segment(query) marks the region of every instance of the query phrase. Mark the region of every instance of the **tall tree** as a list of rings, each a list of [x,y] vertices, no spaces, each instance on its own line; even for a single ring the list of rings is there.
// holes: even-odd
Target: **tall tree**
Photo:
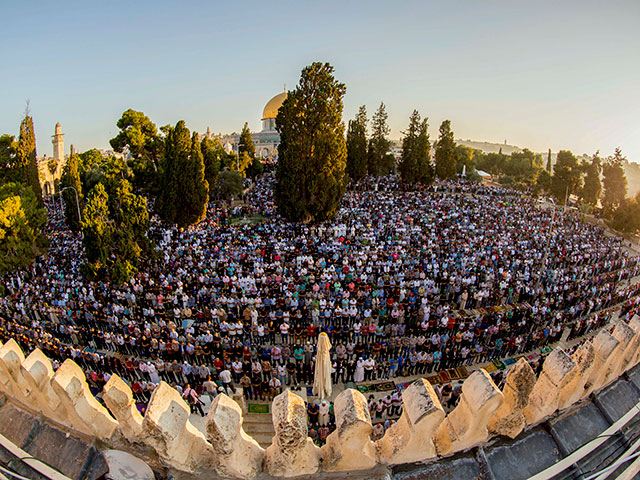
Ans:
[[[347,153],[346,168],[347,172],[352,180],[356,182],[363,178],[367,173],[367,117],[366,108],[363,104],[359,109],[358,113],[354,120],[349,121],[346,140]]]
[[[435,170],[438,177],[442,179],[451,178],[456,175],[457,154],[454,134],[451,130],[450,120],[444,120],[439,129],[440,135],[436,145],[435,154]]]
[[[238,152],[241,157],[245,151],[252,160],[255,156],[255,147],[252,138],[251,132],[248,126],[247,121],[244,125],[239,138]]]
[[[600,177],[602,166],[598,151],[593,156],[591,162],[586,165],[584,169],[585,170],[584,183],[581,196],[583,201],[593,206],[597,205],[600,194],[602,189]]]
[[[612,212],[622,204],[627,194],[627,181],[624,170],[624,164],[626,160],[619,148],[616,148],[614,155],[607,159],[603,166],[603,180],[604,188],[603,205],[606,215],[610,216]]]
[[[5,134],[0,136],[0,186],[13,180],[17,180],[16,176],[15,167],[16,158],[15,153],[16,147],[16,143],[12,135]]]
[[[89,193],[87,203],[84,209],[82,226],[83,242],[88,262],[85,269],[92,278],[109,278],[116,283],[126,282],[136,273],[141,259],[149,254],[151,247],[147,234],[149,226],[149,217],[145,198],[132,192],[132,184],[121,176],[122,168],[115,163],[110,163],[105,177]]]
[[[188,129],[183,121],[179,121],[174,128],[169,128],[165,142],[165,151],[160,176],[160,188],[156,202],[156,208],[161,217],[169,223],[176,224],[182,228],[199,222],[205,217],[209,191],[209,186],[205,178],[204,162],[196,132],[192,138]]]
[[[551,173],[552,169],[552,161],[551,150],[549,147],[548,152],[546,168],[547,172]]]
[[[21,123],[19,136],[16,149],[16,168],[19,173],[18,178],[23,184],[31,187],[40,204],[42,204],[42,193],[39,175],[36,152],[36,143],[35,134],[32,117],[29,115],[28,106],[25,116]]]
[[[303,69],[298,86],[290,92],[280,108],[276,120],[276,127],[281,137],[278,149],[279,157],[276,172],[276,182],[274,192],[275,201],[281,215],[288,220],[299,222],[321,221],[335,216],[346,187],[346,144],[342,119],[343,103],[346,87],[334,78],[332,65],[325,63],[316,62]]]
[[[414,110],[410,117],[408,129],[404,134],[402,142],[402,155],[399,167],[399,171],[403,182],[411,184],[419,183],[426,184],[433,182],[433,168],[430,161],[430,145],[428,131],[428,118],[422,119],[418,111]]]
[[[33,262],[36,256],[43,254],[47,251],[48,241],[43,232],[43,228],[46,222],[46,212],[39,202],[31,187],[18,183],[8,183],[0,187],[0,273],[21,268],[25,268]]]
[[[203,157],[205,172],[205,177],[210,187],[210,194],[213,193],[211,187],[215,185],[220,171],[222,162],[226,155],[223,147],[219,140],[215,139],[210,139],[205,137],[201,143],[201,150]]]
[[[80,180],[79,169],[79,158],[78,154],[72,153],[68,159],[63,169],[61,180],[62,193],[65,201],[65,211],[66,223],[72,231],[77,232],[81,231],[81,220],[78,216],[78,212],[82,209],[82,184]]]
[[[380,106],[373,116],[372,121],[372,130],[368,148],[368,170],[369,174],[377,176],[388,174],[393,170],[395,159],[390,153],[391,143],[388,137],[390,133],[390,129],[387,124],[388,116],[385,105],[382,101]]]
[[[127,149],[131,156],[129,164],[133,171],[136,185],[142,188],[150,189],[153,184],[163,149],[163,141],[159,134],[155,124],[142,112],[129,109],[122,114],[116,125],[121,130],[114,138],[110,140],[110,144],[114,150],[122,153]]]
[[[561,203],[565,203],[569,196],[580,191],[581,181],[581,169],[575,156],[569,151],[562,150],[558,152],[551,181],[551,192]]]

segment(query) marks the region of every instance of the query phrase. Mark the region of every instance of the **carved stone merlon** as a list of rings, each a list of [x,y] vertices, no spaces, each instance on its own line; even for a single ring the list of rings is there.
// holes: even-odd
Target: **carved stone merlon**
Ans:
[[[2,391],[11,397],[28,406],[34,408],[31,401],[27,398],[27,394],[18,383],[18,379],[20,374],[20,366],[25,359],[24,354],[20,347],[14,339],[9,339],[0,349],[0,391]]]
[[[219,475],[250,479],[255,477],[260,471],[265,452],[254,439],[246,434],[242,426],[242,409],[236,402],[224,394],[220,394],[214,400],[209,409],[206,428],[207,438],[213,449],[219,461],[218,471]]]
[[[558,408],[562,410],[579,400],[583,397],[586,385],[591,375],[594,366],[595,358],[595,350],[591,342],[587,341],[580,346],[571,356],[576,365],[575,374],[573,378],[561,388],[558,400]]]
[[[613,354],[620,342],[606,330],[601,330],[592,340],[595,353],[594,365],[587,383],[585,386],[584,396],[588,396],[589,394],[605,385],[609,369],[614,358]]]
[[[275,434],[272,443],[265,451],[265,467],[268,473],[275,477],[292,477],[300,475],[312,475],[318,471],[320,462],[320,453],[319,449],[308,436],[306,407],[302,398],[287,390],[275,397],[272,403],[272,415]]]
[[[103,399],[108,408],[118,421],[119,425],[119,430],[128,441],[135,443],[142,442],[142,424],[143,418],[136,406],[131,389],[118,375],[113,374],[103,388]]]
[[[71,427],[81,432],[92,435],[104,440],[110,439],[119,424],[100,403],[95,399],[91,393],[82,369],[71,359],[67,359],[58,369],[51,380],[51,386],[65,408]]]
[[[422,378],[412,383],[403,393],[403,412],[399,420],[387,430],[383,438],[377,441],[375,445],[381,462],[395,464],[419,461],[434,457],[436,453],[432,440],[432,436],[445,417],[445,413],[431,384],[426,379]]]
[[[533,370],[525,359],[520,359],[508,372],[503,390],[504,401],[500,407],[498,408],[488,424],[488,431],[492,434],[504,435],[514,439],[526,426],[526,421],[523,412],[528,403],[530,395],[536,383],[536,377]]]
[[[534,424],[555,412],[558,408],[560,392],[568,383],[572,381],[576,373],[576,365],[572,358],[560,348],[556,348],[546,359],[544,362],[542,371],[531,393],[528,404],[524,410],[524,414],[527,424]]]
[[[53,389],[51,385],[51,380],[54,375],[53,368],[51,362],[39,349],[34,349],[22,363],[20,369],[20,375],[18,381],[34,400],[37,405],[38,410],[45,416],[57,422],[70,426],[67,421],[67,416],[66,409]]]
[[[174,467],[191,472],[195,472],[208,467],[213,468],[216,462],[213,450],[206,440],[203,434],[194,427],[189,420],[190,408],[177,391],[164,382],[161,382],[152,395],[142,423],[142,433],[144,441],[155,449],[158,454],[165,462]]]
[[[626,370],[628,366],[626,360],[628,353],[628,349],[633,347],[635,332],[630,326],[620,320],[616,325],[611,335],[619,341],[619,345],[613,353],[610,368],[604,383],[608,384],[614,380]]]
[[[628,325],[634,332],[634,337],[626,351],[625,356],[625,362],[627,370],[637,364],[640,356],[640,316],[634,315],[630,321]]]
[[[434,443],[439,454],[444,455],[466,449],[487,440],[488,436],[487,424],[495,412],[503,402],[503,395],[485,370],[481,369],[474,372],[463,382],[462,393],[458,406],[447,416],[434,435]]]
[[[376,463],[376,453],[374,444],[370,438],[373,429],[366,399],[362,393],[353,389],[346,389],[336,397],[334,404],[336,419],[336,430],[329,435],[325,444],[322,448],[322,459],[324,468],[329,471],[363,470],[374,467]]]

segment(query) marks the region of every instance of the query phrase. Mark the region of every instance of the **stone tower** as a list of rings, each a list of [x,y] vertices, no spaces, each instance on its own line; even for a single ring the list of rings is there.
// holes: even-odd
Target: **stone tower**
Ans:
[[[56,161],[60,165],[64,160],[64,136],[61,132],[61,125],[59,121],[55,127],[55,133],[52,140],[53,148],[53,156]]]

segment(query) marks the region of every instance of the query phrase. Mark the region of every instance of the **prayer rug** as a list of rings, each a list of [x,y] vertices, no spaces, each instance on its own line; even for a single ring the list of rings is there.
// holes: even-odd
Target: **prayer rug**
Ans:
[[[504,365],[507,366],[511,365],[515,363],[515,360],[512,358],[508,358],[503,360]]]
[[[451,381],[451,379],[447,373],[446,371],[441,371],[438,373],[438,377],[440,378],[441,383],[447,383]]]
[[[506,367],[505,366],[503,362],[497,359],[493,361],[493,363],[496,367],[497,369],[502,370]]]
[[[394,390],[396,389],[395,383],[391,381],[386,381],[388,382],[382,382],[375,385],[375,389],[379,392],[383,391]]]
[[[492,373],[497,371],[497,367],[492,363],[482,368],[488,373]]]
[[[461,379],[466,379],[469,375],[469,373],[466,367],[464,366],[460,366],[462,367],[458,367],[455,369],[458,374],[460,380]]]
[[[427,380],[433,385],[437,385],[441,383],[439,377],[436,375],[428,377],[427,376]]]
[[[261,413],[268,414],[270,409],[269,408],[269,404],[259,404],[249,403],[248,406],[248,412],[251,413]]]

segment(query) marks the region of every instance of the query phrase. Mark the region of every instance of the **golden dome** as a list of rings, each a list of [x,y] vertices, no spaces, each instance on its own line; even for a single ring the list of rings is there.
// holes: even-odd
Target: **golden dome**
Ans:
[[[268,102],[264,108],[263,113],[262,120],[271,119],[275,119],[277,115],[278,110],[284,101],[287,97],[286,90],[285,92],[278,94],[268,101]]]

